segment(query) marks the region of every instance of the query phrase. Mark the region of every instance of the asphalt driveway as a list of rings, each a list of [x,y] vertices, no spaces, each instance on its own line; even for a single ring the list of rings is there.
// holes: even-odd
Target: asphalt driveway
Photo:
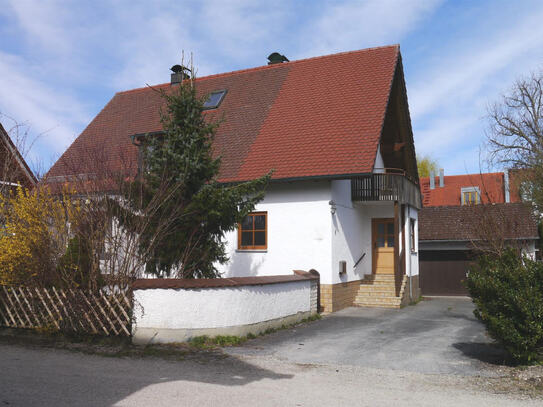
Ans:
[[[399,310],[372,308],[348,308],[325,317],[321,320],[290,330],[285,330],[247,342],[245,346],[226,350],[231,354],[253,356],[267,356],[294,363],[348,365],[426,373],[445,373],[465,375],[493,375],[492,363],[501,364],[504,358],[502,353],[485,334],[484,327],[473,315],[473,305],[470,299],[463,297],[436,297]]]

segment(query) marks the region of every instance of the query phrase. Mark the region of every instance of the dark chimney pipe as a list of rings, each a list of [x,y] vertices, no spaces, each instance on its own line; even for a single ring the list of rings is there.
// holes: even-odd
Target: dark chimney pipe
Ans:
[[[269,60],[268,65],[276,64],[286,62],[290,62],[284,55],[277,53],[279,52],[275,52],[271,54],[270,54],[267,59]]]
[[[510,191],[509,176],[509,172],[507,168],[504,172],[504,187],[505,201],[506,203],[510,203]]]
[[[171,84],[173,85],[181,83],[184,79],[189,79],[190,77],[191,70],[188,68],[184,66],[176,64],[169,69],[173,72],[171,75]]]

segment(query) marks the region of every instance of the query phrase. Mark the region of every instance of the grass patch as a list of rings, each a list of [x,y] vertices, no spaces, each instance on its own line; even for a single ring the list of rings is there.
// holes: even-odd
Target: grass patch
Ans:
[[[188,342],[189,346],[199,349],[211,349],[218,346],[219,347],[237,346],[243,343],[248,339],[253,339],[257,337],[251,334],[251,338],[247,336],[242,336],[242,337],[230,335],[221,335],[213,337],[205,336],[207,335],[192,337]]]
[[[262,336],[271,334],[281,330],[292,328],[301,324],[319,320],[323,317],[317,313],[301,320],[301,321],[288,325],[284,324],[277,328],[269,328],[256,334],[250,333],[245,336],[219,335],[220,336],[210,337],[206,335],[192,337],[188,342],[188,346],[198,349],[212,349],[218,347],[238,346],[249,340],[255,339]]]
[[[36,346],[71,351],[108,357],[123,357],[138,358],[151,357],[172,360],[186,360],[190,359],[206,361],[220,359],[227,356],[219,350],[223,347],[238,346],[247,341],[306,323],[321,319],[321,315],[315,314],[295,323],[287,325],[285,324],[277,328],[269,328],[257,334],[250,333],[245,336],[221,335],[215,337],[203,336],[192,337],[188,342],[165,344],[151,344],[144,346],[133,345],[129,337],[106,336],[71,333],[61,333],[57,331],[39,331],[32,329],[18,329],[12,328],[0,329],[0,343],[18,345]]]
[[[408,305],[412,306],[416,305],[423,300],[423,297],[421,296],[420,295],[417,299],[410,301]]]

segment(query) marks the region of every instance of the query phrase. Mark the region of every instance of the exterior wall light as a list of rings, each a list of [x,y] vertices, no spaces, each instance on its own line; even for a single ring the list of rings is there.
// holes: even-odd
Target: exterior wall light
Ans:
[[[330,207],[330,211],[332,215],[336,213],[336,203],[332,200],[330,200],[329,203]]]

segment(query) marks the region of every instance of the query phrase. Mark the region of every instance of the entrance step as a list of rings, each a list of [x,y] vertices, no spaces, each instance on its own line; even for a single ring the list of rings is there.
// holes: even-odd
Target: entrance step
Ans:
[[[362,280],[356,297],[354,303],[355,306],[366,307],[400,308],[401,307],[403,294],[406,285],[407,277],[404,276],[401,287],[399,296],[396,296],[395,279],[394,275],[382,275],[371,275],[367,276]]]

